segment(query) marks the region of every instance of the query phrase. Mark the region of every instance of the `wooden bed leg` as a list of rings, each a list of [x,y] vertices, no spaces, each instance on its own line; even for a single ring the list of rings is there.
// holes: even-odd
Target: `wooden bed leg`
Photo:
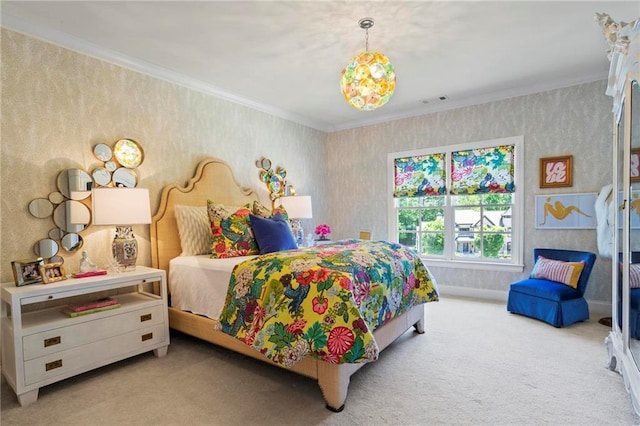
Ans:
[[[415,330],[414,331],[418,334],[423,334],[425,333],[424,324],[424,319],[420,319],[413,325]]]
[[[344,408],[350,381],[350,375],[344,371],[341,371],[341,365],[337,364],[332,364],[320,363],[318,367],[318,383],[326,403],[326,408],[334,412],[341,412]]]

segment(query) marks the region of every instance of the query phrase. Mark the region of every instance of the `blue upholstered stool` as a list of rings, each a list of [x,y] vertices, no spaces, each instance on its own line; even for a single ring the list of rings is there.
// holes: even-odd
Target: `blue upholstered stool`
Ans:
[[[563,327],[581,321],[589,319],[588,305],[584,297],[589,277],[596,260],[596,254],[589,252],[541,248],[535,248],[534,253],[534,264],[540,255],[545,258],[567,262],[584,262],[584,266],[580,275],[576,288],[557,282],[544,279],[527,278],[511,284],[507,304],[507,310],[513,313],[523,315],[544,321],[556,327]]]

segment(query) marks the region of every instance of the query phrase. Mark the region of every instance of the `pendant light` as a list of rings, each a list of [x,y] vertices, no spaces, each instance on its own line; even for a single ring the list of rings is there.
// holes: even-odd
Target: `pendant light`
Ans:
[[[357,54],[341,72],[341,90],[347,102],[353,107],[363,111],[372,111],[386,104],[395,91],[396,77],[394,68],[386,56],[379,52],[369,51],[368,40],[368,31],[374,24],[373,18],[363,18],[358,21],[360,27],[365,30],[365,51]]]

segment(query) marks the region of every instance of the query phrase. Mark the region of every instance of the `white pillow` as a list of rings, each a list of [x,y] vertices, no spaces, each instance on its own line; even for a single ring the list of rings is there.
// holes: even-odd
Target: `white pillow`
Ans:
[[[182,251],[181,256],[186,256],[206,254],[210,253],[211,247],[211,232],[207,206],[197,206],[175,205],[175,213]]]

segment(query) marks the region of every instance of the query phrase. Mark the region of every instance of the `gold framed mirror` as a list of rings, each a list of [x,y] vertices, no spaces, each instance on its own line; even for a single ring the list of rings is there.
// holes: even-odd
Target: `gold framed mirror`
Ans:
[[[28,209],[32,216],[39,218],[44,218],[49,217],[53,213],[54,207],[53,203],[50,200],[42,198],[37,198],[29,202]]]
[[[113,149],[114,155],[118,163],[122,166],[130,169],[138,167],[143,161],[144,157],[144,153],[141,146],[135,141],[131,139],[121,139],[116,142]]]

